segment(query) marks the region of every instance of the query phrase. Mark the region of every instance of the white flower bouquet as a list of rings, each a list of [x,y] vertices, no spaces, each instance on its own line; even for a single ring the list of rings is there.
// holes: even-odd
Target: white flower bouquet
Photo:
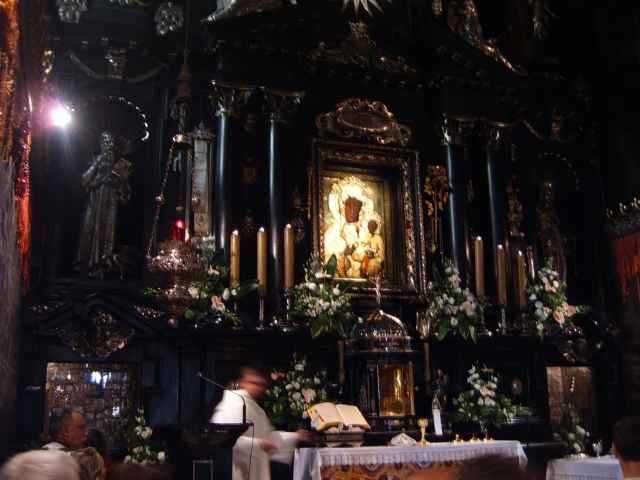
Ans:
[[[152,283],[160,284],[160,287],[149,287],[144,290],[145,294],[167,303],[173,313],[196,325],[202,323],[229,324],[236,325],[240,322],[233,305],[257,287],[257,282],[253,281],[242,284],[234,288],[229,288],[229,269],[226,263],[224,251],[215,249],[212,236],[202,238],[194,238],[189,242],[181,242],[173,241],[162,244],[160,254],[148,260],[147,269],[152,274]]]
[[[579,455],[585,453],[588,442],[589,432],[581,425],[582,421],[574,405],[571,402],[562,406],[562,419],[560,424],[554,433],[554,439],[563,443],[565,447],[565,452],[569,455]]]
[[[312,371],[305,358],[299,359],[294,358],[289,369],[285,372],[274,371],[271,375],[272,384],[265,394],[264,406],[269,416],[275,424],[284,425],[293,430],[302,426],[306,420],[308,408],[314,404],[326,401],[328,397],[326,388],[327,380],[326,371]]]
[[[147,426],[144,416],[144,411],[139,409],[134,419],[134,426],[129,434],[128,445],[129,451],[124,461],[126,463],[151,464],[164,463],[166,459],[165,452],[155,449],[150,446],[149,441],[153,434],[153,430]]]
[[[233,302],[237,302],[249,293],[257,288],[257,281],[249,282],[233,288],[227,288],[229,270],[224,259],[224,251],[215,249],[211,238],[203,238],[197,249],[201,267],[199,276],[189,284],[187,291],[191,299],[189,307],[185,310],[184,315],[186,320],[198,322],[205,321],[212,316],[219,319],[226,319],[235,325],[239,323],[239,319],[235,311],[231,306]]]
[[[326,265],[322,265],[317,256],[313,254],[305,267],[305,280],[293,288],[291,299],[291,313],[305,318],[308,322],[311,333],[314,338],[326,333],[335,332],[341,337],[345,337],[346,329],[345,323],[351,316],[351,295],[347,293],[347,286],[340,282],[335,281],[334,277],[337,266],[337,259],[334,254],[329,260]]]
[[[458,332],[465,340],[470,339],[476,342],[477,328],[483,316],[483,308],[478,300],[468,288],[462,288],[459,272],[449,259],[445,259],[441,268],[435,267],[433,271],[433,279],[430,283],[427,293],[427,315],[433,320],[435,335],[438,340],[442,340],[451,332]]]
[[[566,285],[560,281],[558,273],[548,263],[537,272],[535,281],[531,282],[527,288],[528,300],[528,309],[531,319],[535,324],[538,335],[543,338],[545,331],[556,330],[562,332],[573,326],[572,317],[578,313],[584,313],[588,311],[588,306],[573,306],[568,304],[566,294]]]
[[[498,427],[513,420],[520,408],[512,403],[508,397],[497,392],[498,378],[491,369],[484,368],[480,369],[473,365],[468,371],[467,384],[471,387],[452,401],[456,409],[454,416],[458,421],[478,423],[483,431],[490,425]]]

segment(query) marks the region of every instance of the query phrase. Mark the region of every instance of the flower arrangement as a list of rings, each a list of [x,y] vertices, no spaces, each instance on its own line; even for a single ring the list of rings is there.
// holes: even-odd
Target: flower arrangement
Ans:
[[[572,317],[578,313],[585,313],[589,307],[581,306],[573,306],[568,304],[566,294],[566,285],[560,281],[558,273],[551,266],[549,261],[545,266],[539,270],[534,281],[530,283],[527,289],[529,313],[535,323],[538,335],[542,338],[545,331],[554,328],[564,331],[573,326]]]
[[[190,320],[200,321],[206,318],[212,313],[221,318],[227,319],[236,325],[240,320],[233,308],[228,305],[232,302],[236,302],[258,287],[256,282],[245,283],[234,288],[228,288],[229,281],[229,269],[224,259],[224,251],[215,249],[211,237],[203,238],[199,247],[202,269],[199,277],[188,286],[188,292],[192,299],[191,305],[184,313],[185,319]]]
[[[150,259],[148,268],[153,272],[173,273],[171,287],[167,289],[147,289],[147,294],[164,296],[171,302],[178,302],[182,305],[181,314],[187,320],[196,323],[205,322],[212,318],[218,323],[225,320],[234,325],[239,324],[239,318],[232,305],[257,288],[257,283],[254,281],[242,284],[234,288],[229,288],[229,269],[225,261],[223,250],[216,250],[211,236],[193,240],[189,243],[175,242],[179,245],[163,245],[159,255]]]
[[[497,392],[498,378],[492,370],[485,368],[480,369],[474,365],[468,371],[467,384],[471,387],[452,401],[456,408],[455,417],[460,421],[479,423],[483,431],[489,425],[499,426],[512,421],[519,411],[520,407],[514,405],[508,397]]]
[[[305,358],[299,359],[293,358],[290,368],[285,372],[274,371],[271,375],[272,384],[266,393],[264,401],[265,410],[274,423],[284,425],[292,429],[299,427],[307,418],[307,409],[314,404],[325,401],[328,397],[326,389],[327,377],[326,371],[312,371]]]
[[[440,267],[433,267],[433,279],[430,283],[427,293],[427,314],[434,322],[434,329],[437,340],[443,340],[451,331],[458,332],[465,340],[470,339],[476,342],[477,328],[483,316],[482,306],[468,288],[462,288],[459,272],[449,259],[445,259]]]
[[[146,425],[143,409],[139,409],[134,419],[136,424],[129,433],[128,444],[129,452],[124,461],[126,463],[137,463],[141,464],[160,463],[164,463],[166,459],[165,452],[153,449],[148,443],[153,433],[152,429]]]
[[[567,454],[579,455],[585,453],[589,433],[581,424],[581,418],[572,402],[562,405],[562,421],[553,435],[554,439],[563,443]]]
[[[310,331],[314,338],[326,333],[335,332],[341,337],[345,337],[345,321],[351,317],[350,295],[345,284],[335,281],[334,277],[337,269],[337,258],[333,254],[325,265],[321,263],[317,255],[312,255],[305,267],[305,280],[293,288],[291,298],[291,314],[303,316],[308,319]]]

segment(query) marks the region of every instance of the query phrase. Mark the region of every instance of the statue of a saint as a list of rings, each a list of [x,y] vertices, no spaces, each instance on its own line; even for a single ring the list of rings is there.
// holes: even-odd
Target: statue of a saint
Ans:
[[[131,163],[123,158],[117,158],[114,137],[112,133],[106,131],[101,134],[100,141],[100,151],[82,177],[81,182],[83,187],[88,193],[88,197],[83,218],[76,261],[81,270],[86,271],[91,275],[101,276],[104,263],[110,260],[114,252],[118,205],[129,202],[131,194],[129,179],[131,172]]]
[[[556,213],[555,206],[555,193],[554,184],[550,181],[544,181],[543,187],[537,209],[538,231],[538,236],[541,243],[544,261],[551,260],[552,268],[558,272],[560,280],[566,283],[567,271],[567,266],[565,248],[565,240],[560,228],[560,221]]]

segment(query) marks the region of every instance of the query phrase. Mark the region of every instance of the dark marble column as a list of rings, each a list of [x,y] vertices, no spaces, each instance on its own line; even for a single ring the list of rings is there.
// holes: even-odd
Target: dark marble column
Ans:
[[[443,116],[441,143],[445,148],[445,154],[446,166],[451,189],[445,215],[445,225],[446,231],[445,236],[447,253],[460,272],[462,283],[466,285],[467,277],[467,260],[468,242],[466,213],[467,209],[467,183],[466,162],[470,145],[471,135],[475,122],[470,119],[461,119]]]
[[[269,272],[268,277],[272,311],[275,315],[281,312],[281,298],[283,286],[283,267],[284,263],[283,252],[283,241],[285,222],[284,199],[284,175],[283,160],[280,147],[281,126],[295,111],[304,96],[303,92],[281,91],[263,88],[265,103],[265,111],[268,116],[268,197],[269,205],[268,266]]]
[[[216,249],[224,249],[227,257],[229,256],[229,237],[231,228],[230,224],[232,211],[230,192],[231,179],[230,174],[229,139],[230,132],[229,127],[229,120],[235,109],[239,108],[245,104],[253,91],[253,87],[228,84],[215,80],[211,82],[213,89],[211,99],[216,110],[217,124],[217,138],[215,160],[215,174],[213,220],[213,234],[215,238]]]
[[[509,160],[510,136],[510,129],[506,125],[498,124],[487,124],[486,129],[486,157],[485,170],[487,182],[488,194],[489,230],[491,237],[489,241],[489,251],[491,259],[489,265],[494,265],[492,279],[495,275],[495,264],[497,245],[506,245],[505,210],[505,170],[506,164]]]

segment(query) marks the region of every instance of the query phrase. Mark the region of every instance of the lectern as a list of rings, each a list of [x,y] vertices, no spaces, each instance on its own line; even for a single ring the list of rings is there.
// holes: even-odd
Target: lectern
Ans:
[[[232,449],[237,440],[251,425],[250,423],[228,424],[219,424],[211,423],[211,424],[180,428],[180,455],[179,478],[192,478],[192,480],[232,480]]]

